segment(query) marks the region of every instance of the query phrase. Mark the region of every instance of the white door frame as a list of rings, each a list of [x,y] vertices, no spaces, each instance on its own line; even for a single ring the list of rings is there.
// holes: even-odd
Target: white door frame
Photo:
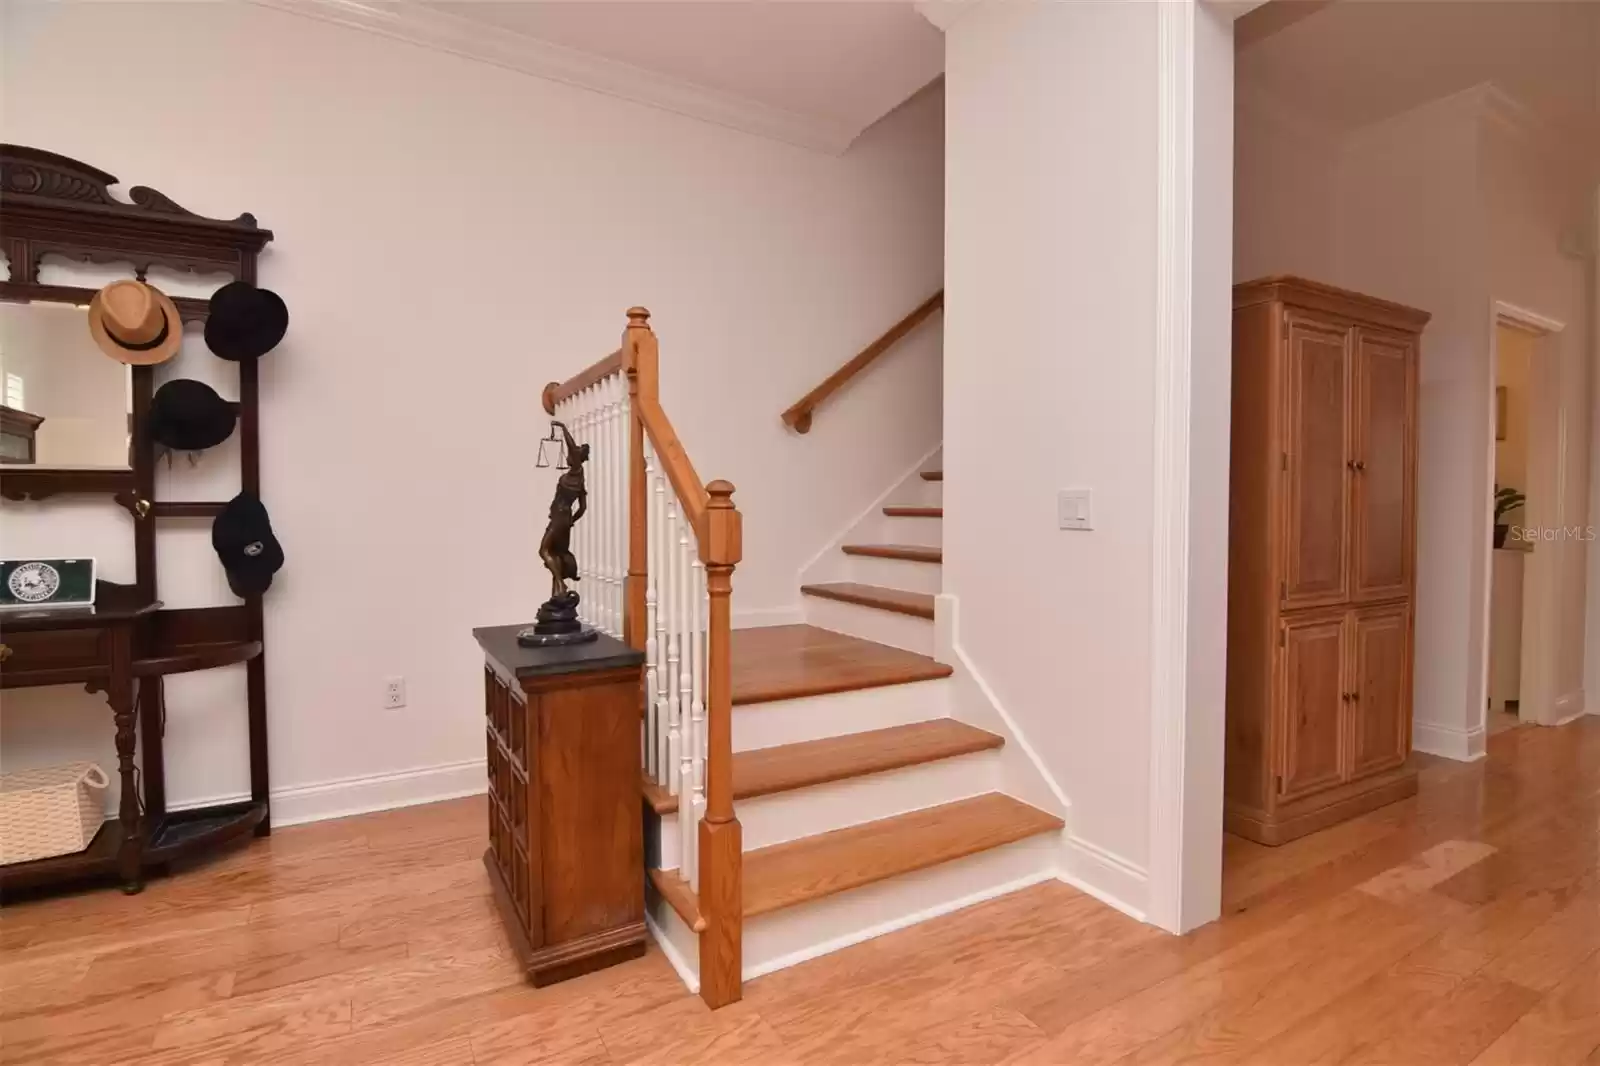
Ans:
[[[1473,650],[1475,661],[1467,664],[1477,682],[1474,698],[1477,735],[1485,735],[1491,634],[1490,604],[1493,579],[1492,521],[1495,474],[1495,401],[1499,360],[1499,330],[1503,326],[1534,336],[1537,344],[1529,377],[1546,381],[1546,388],[1530,387],[1530,405],[1541,395],[1554,402],[1554,411],[1529,411],[1529,422],[1537,441],[1530,436],[1528,502],[1524,512],[1526,525],[1534,528],[1558,525],[1570,487],[1571,467],[1563,442],[1568,436],[1570,417],[1560,395],[1561,366],[1559,340],[1566,323],[1517,305],[1495,300],[1489,318],[1488,403],[1482,418],[1487,448],[1486,476],[1476,495],[1473,519],[1485,533],[1479,543],[1477,564],[1483,578],[1483,641]],[[1558,720],[1554,677],[1557,562],[1554,544],[1536,545],[1526,562],[1523,597],[1519,713],[1528,722],[1554,726]],[[1532,460],[1536,454],[1546,461],[1536,464]]]

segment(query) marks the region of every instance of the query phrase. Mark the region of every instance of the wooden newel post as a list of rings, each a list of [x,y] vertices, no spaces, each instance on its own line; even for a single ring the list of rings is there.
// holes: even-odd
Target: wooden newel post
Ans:
[[[641,396],[656,397],[657,353],[655,337],[649,325],[649,311],[640,306],[628,310],[629,323],[622,338],[622,367],[629,397],[627,478],[628,520],[628,559],[624,590],[623,640],[628,646],[640,651],[646,648],[647,530],[648,491],[644,457],[645,428],[639,412]]]
[[[704,530],[700,531],[701,560],[705,564],[709,601],[707,676],[708,726],[706,784],[706,811],[699,828],[699,854],[700,908],[707,925],[700,935],[701,998],[713,1009],[741,999],[742,932],[742,831],[733,810],[731,718],[731,575],[742,554],[741,518],[731,499],[735,486],[720,479],[707,486],[708,499]]]

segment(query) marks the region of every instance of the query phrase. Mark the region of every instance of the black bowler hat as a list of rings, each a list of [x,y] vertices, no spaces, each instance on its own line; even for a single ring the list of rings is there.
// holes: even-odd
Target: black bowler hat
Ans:
[[[235,594],[244,597],[261,594],[271,586],[273,576],[285,562],[281,545],[273,533],[266,509],[257,496],[242,491],[226,504],[214,521],[212,533],[213,545],[226,571],[229,585]]]
[[[287,330],[289,317],[286,305],[277,294],[241,281],[235,281],[222,286],[210,298],[208,316],[204,331],[207,344],[215,355],[233,361],[256,358],[269,352],[281,341]]]
[[[154,394],[148,414],[147,427],[150,437],[156,442],[174,450],[195,451],[209,448],[224,442],[233,432],[237,419],[234,406],[221,398],[211,387],[202,382],[188,379],[174,379],[163,384]]]

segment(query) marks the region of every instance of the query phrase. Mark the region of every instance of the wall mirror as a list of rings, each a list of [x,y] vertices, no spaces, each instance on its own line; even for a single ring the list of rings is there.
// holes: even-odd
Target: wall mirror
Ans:
[[[87,323],[87,308],[81,304],[36,300],[0,302],[0,444],[0,465],[56,469],[131,469],[130,454],[133,401],[132,368],[107,357],[92,341]]]

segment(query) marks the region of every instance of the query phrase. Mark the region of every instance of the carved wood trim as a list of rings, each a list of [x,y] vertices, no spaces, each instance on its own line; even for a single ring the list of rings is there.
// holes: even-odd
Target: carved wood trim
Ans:
[[[784,412],[781,417],[783,422],[802,435],[810,430],[813,413],[821,403],[840,389],[924,320],[943,307],[944,293],[941,289],[898,322]]]
[[[210,219],[191,212],[155,189],[138,185],[129,190],[129,203],[112,195],[108,187],[118,183],[113,175],[56,153],[18,145],[0,144],[0,240],[10,264],[9,298],[16,298],[16,286],[37,285],[39,265],[45,255],[56,254],[74,261],[106,263],[129,261],[141,280],[154,265],[179,270],[227,272],[240,279],[253,267],[253,257],[272,237],[248,212],[230,220]],[[42,291],[28,294],[28,298],[59,299]]]

